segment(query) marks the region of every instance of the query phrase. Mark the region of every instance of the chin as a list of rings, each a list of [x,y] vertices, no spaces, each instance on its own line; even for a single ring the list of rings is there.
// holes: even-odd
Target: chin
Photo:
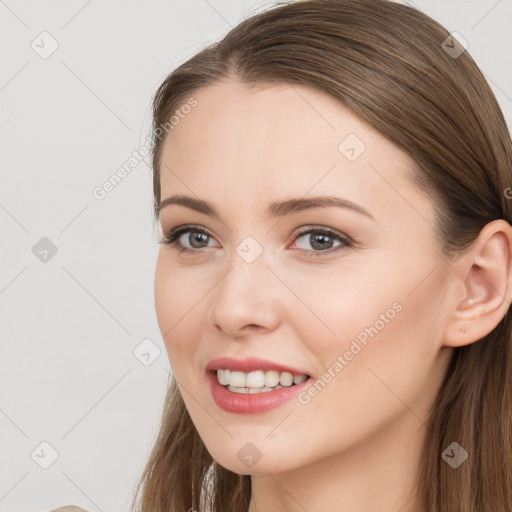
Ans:
[[[280,453],[273,447],[261,447],[261,443],[257,447],[255,442],[247,441],[238,441],[232,440],[232,444],[223,443],[222,447],[216,444],[216,449],[210,450],[210,446],[206,445],[209,452],[212,457],[218,464],[232,472],[239,474],[251,475],[271,473],[279,473],[291,470],[293,465],[286,454]]]

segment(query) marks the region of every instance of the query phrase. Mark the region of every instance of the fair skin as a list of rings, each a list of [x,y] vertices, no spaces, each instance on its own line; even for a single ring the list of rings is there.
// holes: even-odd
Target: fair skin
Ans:
[[[311,88],[278,84],[250,89],[231,79],[192,94],[198,103],[165,139],[161,170],[161,199],[180,194],[204,200],[214,205],[221,219],[173,203],[163,208],[159,217],[163,235],[184,224],[199,226],[212,235],[202,239],[193,229],[179,238],[185,248],[196,248],[197,254],[177,253],[176,246],[161,244],[155,273],[155,302],[157,317],[173,372],[194,425],[214,459],[233,472],[252,475],[251,512],[342,510],[348,512],[420,512],[414,504],[415,481],[427,419],[454,348],[478,340],[496,326],[510,305],[512,228],[502,219],[488,224],[468,251],[455,261],[446,260],[433,240],[435,204],[405,179],[414,162],[403,152],[327,96]],[[365,328],[374,325],[396,302],[403,306],[328,384],[306,404],[292,400],[268,412],[248,415],[226,412],[215,404],[205,379],[205,365],[214,357],[259,357],[305,370],[316,383]],[[271,219],[265,212],[271,202],[325,195],[343,197],[365,208],[374,218],[346,208],[320,207]],[[315,232],[296,238],[300,226],[331,230],[354,241],[348,248],[333,237],[326,246]],[[367,148],[352,162],[337,148],[348,134],[355,134]],[[249,264],[235,250],[248,235],[261,245],[263,253]],[[236,454],[248,441],[255,445],[262,457],[250,469]],[[324,254],[307,255],[306,250]]]

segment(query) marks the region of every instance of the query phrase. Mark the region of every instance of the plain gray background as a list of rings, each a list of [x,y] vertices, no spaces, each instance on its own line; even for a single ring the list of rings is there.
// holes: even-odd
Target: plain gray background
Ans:
[[[102,201],[92,194],[147,141],[151,98],[157,86],[172,69],[229,30],[250,13],[260,11],[275,2],[210,0],[176,1],[77,0],[36,2],[0,0],[1,67],[0,82],[1,119],[0,214],[2,229],[0,290],[2,342],[0,364],[0,424],[2,455],[0,459],[0,512],[42,512],[71,503],[93,511],[119,512],[128,510],[133,489],[156,435],[170,367],[154,313],[153,283],[158,234],[151,222],[152,185],[150,167],[141,160]],[[450,30],[459,32],[469,44],[468,50],[482,70],[499,100],[510,128],[512,117],[512,0],[434,1],[415,0],[414,4]]]

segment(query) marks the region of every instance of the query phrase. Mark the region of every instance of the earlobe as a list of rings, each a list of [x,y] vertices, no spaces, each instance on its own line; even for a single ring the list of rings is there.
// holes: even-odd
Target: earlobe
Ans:
[[[498,219],[487,224],[481,231],[470,250],[457,262],[457,273],[462,291],[461,295],[453,303],[453,311],[447,324],[444,336],[443,345],[453,347],[468,345],[483,338],[496,327],[505,315],[511,303],[512,281],[512,226],[503,219]]]

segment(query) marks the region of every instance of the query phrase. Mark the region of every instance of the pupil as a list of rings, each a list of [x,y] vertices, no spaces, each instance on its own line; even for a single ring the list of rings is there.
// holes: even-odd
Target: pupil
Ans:
[[[318,243],[318,239],[324,240],[322,241],[324,242],[320,242],[318,246],[315,248],[325,248],[326,246],[326,242],[329,243],[329,239],[332,238],[328,235],[322,234],[317,234],[319,235],[314,235],[313,238],[312,246],[315,247],[315,244]]]
[[[205,242],[207,238],[207,235],[203,233],[196,233],[195,236],[189,235],[189,241],[190,241],[192,246],[197,248],[198,247],[194,245],[198,238],[202,237]]]

